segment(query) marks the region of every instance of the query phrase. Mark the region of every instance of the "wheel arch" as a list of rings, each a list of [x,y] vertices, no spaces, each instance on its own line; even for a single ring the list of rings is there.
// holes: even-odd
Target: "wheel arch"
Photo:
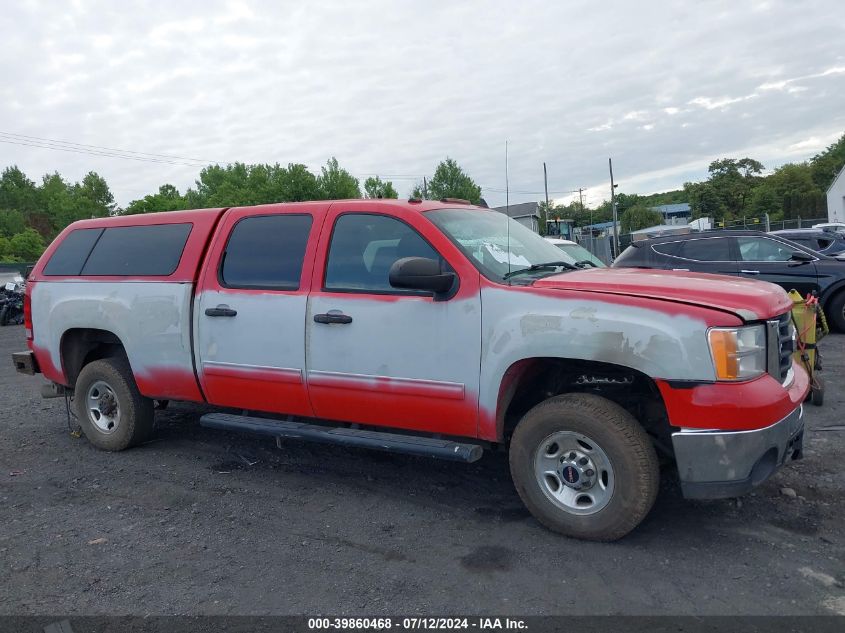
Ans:
[[[63,333],[60,340],[60,355],[62,368],[68,387],[74,387],[79,374],[84,366],[98,359],[120,356],[128,360],[125,347],[120,338],[111,331],[92,328],[70,328]]]
[[[819,299],[823,309],[827,309],[828,305],[833,298],[843,292],[845,292],[845,279],[834,283],[827,287],[821,294]]]
[[[517,360],[505,372],[500,384],[495,417],[497,441],[507,443],[520,419],[534,406],[549,398],[566,393],[586,393],[598,395],[618,404],[633,414],[662,452],[671,452],[670,425],[665,405],[655,381],[643,372],[630,367],[599,361],[553,357],[536,357]]]

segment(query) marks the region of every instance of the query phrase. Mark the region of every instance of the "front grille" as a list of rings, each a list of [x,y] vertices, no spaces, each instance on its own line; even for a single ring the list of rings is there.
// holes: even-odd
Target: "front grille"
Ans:
[[[769,354],[768,373],[783,383],[787,381],[791,367],[791,357],[794,351],[793,328],[791,313],[787,312],[776,319],[768,321],[768,334]]]

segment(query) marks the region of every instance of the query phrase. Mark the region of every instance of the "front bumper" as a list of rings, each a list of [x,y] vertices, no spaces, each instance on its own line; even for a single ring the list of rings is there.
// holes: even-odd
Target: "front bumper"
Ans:
[[[671,435],[683,494],[685,498],[722,498],[743,495],[767,479],[782,465],[788,461],[801,458],[803,443],[803,409],[801,404],[788,415],[776,423],[762,429],[738,431],[683,429]]]

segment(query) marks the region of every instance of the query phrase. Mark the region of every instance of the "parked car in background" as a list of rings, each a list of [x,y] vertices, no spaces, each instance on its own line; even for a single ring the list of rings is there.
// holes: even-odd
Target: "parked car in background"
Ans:
[[[632,267],[701,272],[751,278],[775,283],[786,290],[796,289],[803,295],[816,293],[828,319],[840,331],[845,331],[845,262],[819,253],[807,247],[775,235],[753,231],[710,231],[684,235],[668,236],[635,242],[622,253],[613,264],[614,268]]]
[[[815,251],[833,257],[845,252],[845,233],[821,229],[789,229],[787,230],[772,231],[770,234],[798,243]]]
[[[573,241],[554,237],[546,237],[544,239],[554,245],[572,258],[574,264],[590,266],[600,268],[606,267],[606,264],[588,250],[582,246]]]
[[[812,225],[812,229],[818,229],[836,232],[845,234],[845,223],[839,223],[835,222],[833,223],[821,223]]]

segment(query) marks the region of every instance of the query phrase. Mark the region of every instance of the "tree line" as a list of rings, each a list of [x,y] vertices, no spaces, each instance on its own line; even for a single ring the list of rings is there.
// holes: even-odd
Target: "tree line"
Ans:
[[[130,202],[123,208],[118,207],[104,178],[92,171],[80,182],[73,183],[54,173],[43,176],[40,183],[31,180],[16,166],[7,167],[0,176],[0,261],[34,261],[57,234],[73,221],[97,217],[190,209],[253,205],[277,202],[365,198],[398,198],[398,193],[392,182],[371,175],[362,182],[344,169],[333,156],[315,175],[304,164],[250,164],[210,165],[202,169],[194,185],[182,193],[172,184],[162,184],[156,192]],[[436,167],[433,175],[419,184],[412,195],[433,199],[448,197],[465,198],[476,204],[481,200],[481,189],[452,158],[447,158]]]
[[[117,206],[105,178],[91,171],[79,182],[66,181],[59,173],[45,174],[37,184],[16,166],[7,167],[0,175],[0,261],[34,261],[58,233],[71,222],[86,218],[187,209],[251,205],[276,202],[360,198],[398,198],[398,193],[392,182],[371,175],[362,182],[340,166],[336,158],[332,158],[315,174],[303,164],[250,164],[210,165],[202,169],[193,187],[181,192],[171,184],[161,185],[156,192],[130,202],[123,209]],[[653,207],[664,204],[689,202],[694,218],[707,217],[726,223],[768,213],[771,221],[826,217],[826,190],[845,163],[845,135],[808,161],[785,164],[763,177],[764,165],[753,158],[725,158],[711,162],[706,180],[685,183],[682,189],[647,196],[621,193],[615,197],[623,234],[662,222],[662,217]],[[417,183],[411,196],[430,199],[459,198],[480,203],[482,188],[452,159],[448,157],[437,165],[432,175]],[[540,204],[541,232],[546,230],[546,219],[572,219],[578,227],[612,220],[612,207],[608,200],[591,209],[577,200],[566,205]]]

